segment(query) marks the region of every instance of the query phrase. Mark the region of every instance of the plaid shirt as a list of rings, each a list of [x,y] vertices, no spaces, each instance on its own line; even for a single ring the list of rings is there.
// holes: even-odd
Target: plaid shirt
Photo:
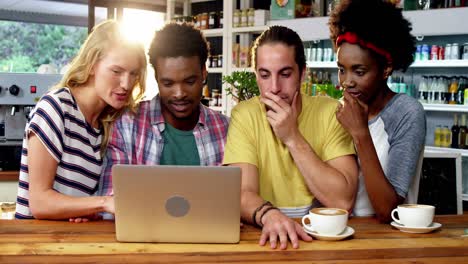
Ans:
[[[112,133],[110,137],[107,151],[103,163],[103,167],[97,195],[113,195],[111,169],[114,164],[128,164],[155,165],[159,164],[164,145],[163,132],[165,128],[165,121],[161,111],[160,99],[158,95],[153,100],[141,102],[136,113],[127,112],[115,122]],[[194,128],[193,131],[200,159],[200,166],[217,166],[222,164],[229,120],[227,117],[200,104],[201,109],[198,122]]]

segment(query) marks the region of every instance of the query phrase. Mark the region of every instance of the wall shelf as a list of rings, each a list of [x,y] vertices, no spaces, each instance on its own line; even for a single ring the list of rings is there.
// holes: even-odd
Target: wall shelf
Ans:
[[[468,67],[468,60],[430,60],[426,61],[416,61],[409,67],[414,68],[449,68],[464,67]]]
[[[263,25],[263,26],[244,27],[236,27],[232,28],[232,33],[261,33],[269,27],[267,25]]]
[[[219,67],[213,68],[209,67],[211,68],[207,68],[208,73],[223,73],[223,67]]]
[[[313,68],[330,69],[336,69],[337,67],[337,62],[335,61],[326,62],[316,61],[307,61],[306,63],[308,68]]]
[[[468,7],[464,7],[460,8],[453,8],[426,10],[410,11],[404,11],[403,14],[412,24],[412,34],[418,36],[429,36],[452,35],[462,35],[468,33]],[[315,17],[311,18],[304,18],[285,20],[275,20],[269,21],[268,25],[282,25],[294,29],[299,35],[303,41],[328,40],[330,35],[329,29],[327,24],[330,19],[327,17]]]
[[[237,71],[241,71],[254,72],[254,69],[253,71],[252,67],[248,67],[244,68],[240,67],[233,67],[232,70],[232,72]]]
[[[448,112],[468,112],[468,105],[460,105],[440,104],[422,104],[425,110],[428,111]]]
[[[436,152],[453,153],[459,153],[464,157],[468,157],[468,149],[461,149],[447,148],[431,146],[425,146],[425,151]]]
[[[413,63],[410,67],[411,68],[468,68],[468,60],[429,60],[427,61],[417,61]],[[317,61],[307,61],[307,67],[311,68],[315,68],[332,69],[337,68],[337,64],[336,61],[327,62]]]
[[[223,35],[223,28],[217,28],[213,29],[208,29],[202,30],[203,33],[205,37],[222,37]]]

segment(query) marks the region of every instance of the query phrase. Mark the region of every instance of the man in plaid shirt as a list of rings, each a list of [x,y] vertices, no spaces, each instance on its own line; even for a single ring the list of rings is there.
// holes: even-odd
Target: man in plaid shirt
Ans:
[[[208,54],[208,43],[200,31],[187,24],[178,24],[170,23],[156,33],[152,41],[149,53],[150,62],[155,70],[155,75],[159,88],[159,95],[151,100],[140,103],[135,112],[126,112],[114,125],[109,141],[98,191],[99,195],[113,195],[111,169],[114,164],[171,165],[193,165],[212,166],[221,165],[224,153],[224,149],[229,119],[223,115],[206,107],[201,104],[202,90],[207,78],[207,72],[205,64]]]

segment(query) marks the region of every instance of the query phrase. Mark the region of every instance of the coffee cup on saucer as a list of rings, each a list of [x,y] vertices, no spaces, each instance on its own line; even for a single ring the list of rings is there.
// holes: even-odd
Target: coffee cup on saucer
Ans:
[[[430,226],[433,222],[435,207],[431,205],[415,204],[402,204],[392,211],[391,215],[393,220],[397,223],[404,226],[409,227],[426,227]],[[398,218],[394,217],[396,212],[398,212]]]
[[[315,208],[309,211],[309,214],[302,217],[302,223],[305,229],[311,232],[315,232],[321,235],[335,236],[341,233],[346,229],[347,225],[348,217],[348,213],[346,210],[338,208]],[[309,223],[306,223],[307,219]]]

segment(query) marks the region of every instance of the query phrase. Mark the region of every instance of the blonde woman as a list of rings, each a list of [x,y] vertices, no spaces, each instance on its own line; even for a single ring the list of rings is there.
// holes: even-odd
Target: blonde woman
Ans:
[[[122,35],[118,22],[109,19],[96,26],[83,45],[60,82],[39,101],[30,115],[30,120],[26,126],[23,146],[16,212],[15,217],[19,219],[70,219],[70,221],[80,222],[92,219],[100,212],[114,213],[114,205],[113,198],[109,196],[92,196],[97,189],[101,171],[102,159],[108,141],[111,123],[127,108],[134,109],[137,103],[143,96],[145,89],[146,67],[147,63],[143,46],[127,39]]]

